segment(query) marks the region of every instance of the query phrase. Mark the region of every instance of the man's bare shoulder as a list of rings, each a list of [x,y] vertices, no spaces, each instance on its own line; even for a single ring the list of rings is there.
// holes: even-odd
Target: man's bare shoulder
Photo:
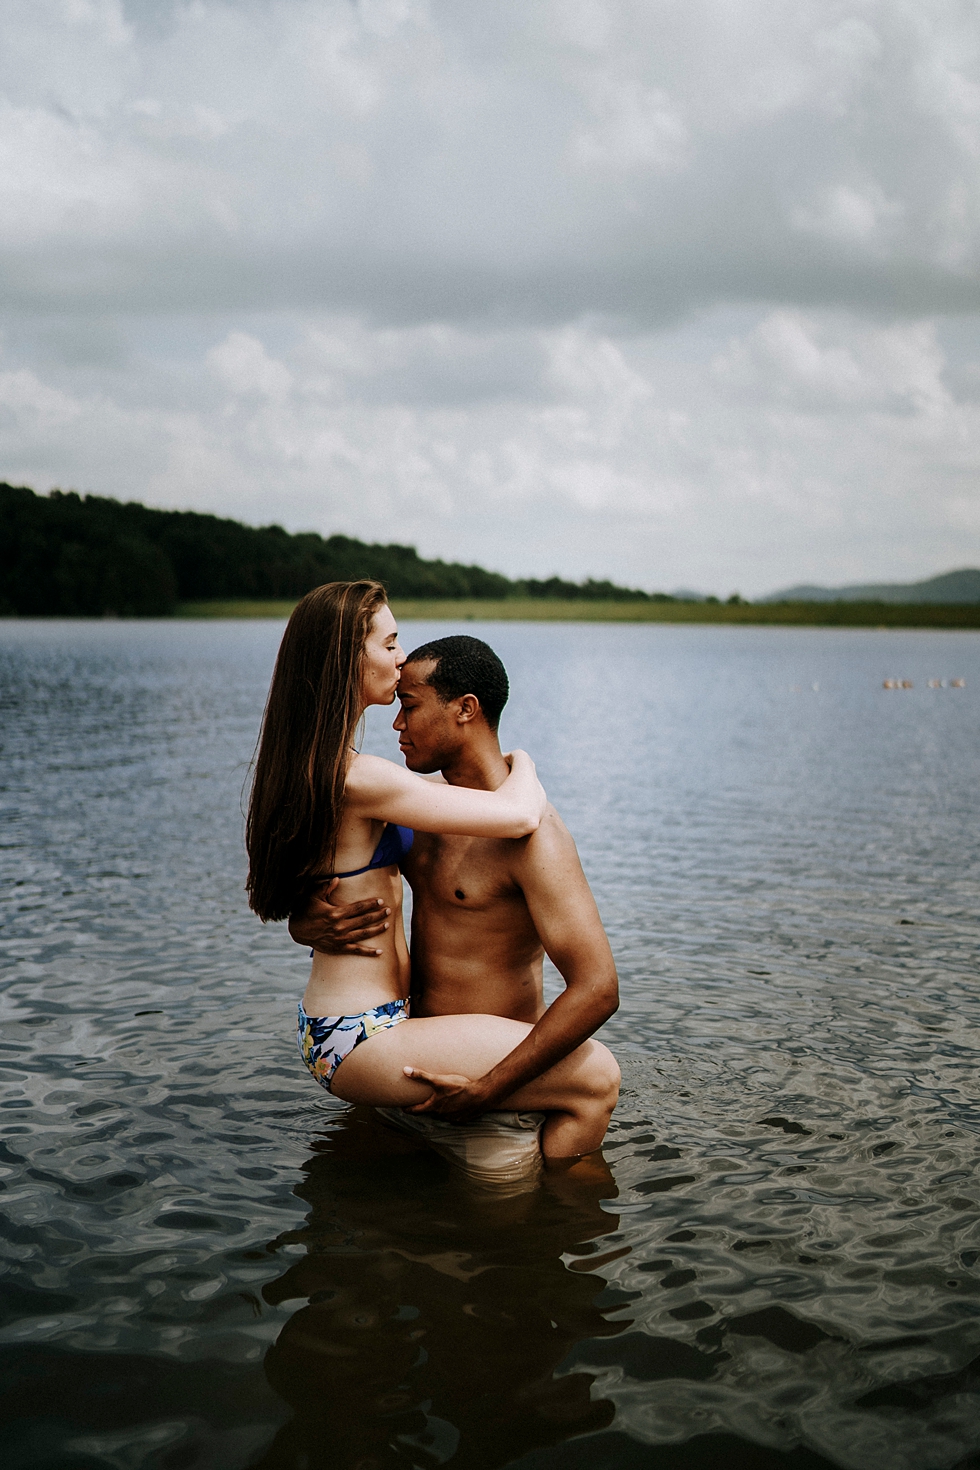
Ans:
[[[550,864],[560,860],[578,862],[577,850],[573,837],[554,806],[549,802],[541,822],[536,831],[523,838],[509,841],[506,845],[512,851],[514,864],[514,875],[519,878],[520,873],[535,869],[544,864]]]
[[[538,829],[529,836],[533,839],[541,833],[552,841],[563,841],[574,845],[574,841],[569,830],[555,807],[549,801],[544,815]]]

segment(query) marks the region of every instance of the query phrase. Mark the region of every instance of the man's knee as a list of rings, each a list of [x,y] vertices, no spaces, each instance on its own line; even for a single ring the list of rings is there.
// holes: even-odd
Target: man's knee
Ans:
[[[587,1073],[590,1090],[596,1102],[607,1106],[611,1111],[617,1101],[621,1082],[621,1074],[620,1069],[612,1053],[601,1043],[592,1040],[588,1044]]]

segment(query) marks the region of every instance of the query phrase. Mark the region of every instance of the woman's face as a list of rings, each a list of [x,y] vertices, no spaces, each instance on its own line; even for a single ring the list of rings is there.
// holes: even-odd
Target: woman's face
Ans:
[[[364,659],[362,671],[362,695],[364,706],[377,705],[389,705],[394,701],[401,667],[405,663],[406,655],[398,642],[396,621],[389,607],[384,604],[374,616],[364,646]]]

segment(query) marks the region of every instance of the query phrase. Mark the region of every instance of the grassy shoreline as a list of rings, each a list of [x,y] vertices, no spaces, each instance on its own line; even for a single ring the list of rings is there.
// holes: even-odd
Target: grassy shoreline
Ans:
[[[949,605],[840,602],[833,603],[721,604],[693,602],[630,602],[540,599],[477,600],[411,600],[394,598],[391,605],[397,618],[408,621],[572,621],[650,623],[711,623],[715,624],[909,628],[980,629],[980,605]],[[189,619],[286,619],[295,605],[295,600],[273,601],[234,600],[179,604],[175,617]]]

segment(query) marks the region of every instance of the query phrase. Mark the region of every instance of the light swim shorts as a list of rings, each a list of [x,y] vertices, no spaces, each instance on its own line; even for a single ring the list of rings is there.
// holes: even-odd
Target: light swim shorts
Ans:
[[[542,1112],[490,1111],[463,1125],[431,1114],[413,1114],[394,1107],[379,1107],[374,1110],[386,1123],[404,1133],[410,1133],[420,1138],[436,1152],[459,1167],[472,1182],[492,1187],[495,1194],[521,1193],[536,1186],[542,1171],[540,1134],[547,1115]]]

